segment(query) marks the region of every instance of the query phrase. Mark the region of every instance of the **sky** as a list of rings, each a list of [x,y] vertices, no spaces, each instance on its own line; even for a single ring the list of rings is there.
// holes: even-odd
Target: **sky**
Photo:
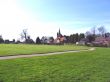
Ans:
[[[89,30],[93,27],[96,27],[105,26],[107,32],[110,32],[110,0],[0,0],[0,35],[2,35],[4,39],[20,39],[20,35],[23,29],[28,29],[28,33],[31,37],[31,38],[35,40],[35,39],[38,35],[39,37],[46,36],[52,36],[56,37],[56,34],[60,28],[62,34],[65,35],[69,35],[75,33],[84,33]]]

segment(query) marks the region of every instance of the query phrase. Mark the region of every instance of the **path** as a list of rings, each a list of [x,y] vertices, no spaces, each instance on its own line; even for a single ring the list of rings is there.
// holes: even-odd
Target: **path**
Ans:
[[[50,53],[42,54],[38,54],[26,55],[20,55],[12,56],[8,56],[0,57],[0,60],[12,59],[19,58],[25,58],[37,56],[41,56],[52,55],[60,54],[67,53],[79,52],[84,51],[92,51],[96,49],[94,48],[90,48],[92,49],[83,50],[79,50],[69,51],[57,52]]]

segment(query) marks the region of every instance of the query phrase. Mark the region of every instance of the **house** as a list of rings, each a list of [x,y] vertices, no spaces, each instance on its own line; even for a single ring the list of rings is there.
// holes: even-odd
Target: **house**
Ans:
[[[43,36],[41,39],[41,43],[46,44],[53,44],[54,40],[54,38],[52,37]]]
[[[77,45],[86,45],[87,41],[88,42],[90,41],[86,38],[82,38],[79,42],[76,42]]]

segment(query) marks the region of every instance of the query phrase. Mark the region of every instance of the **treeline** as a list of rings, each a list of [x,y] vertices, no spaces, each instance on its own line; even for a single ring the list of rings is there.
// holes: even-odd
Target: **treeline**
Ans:
[[[96,37],[106,37],[104,38],[109,37],[110,37],[110,33],[108,32],[106,32],[106,30],[104,26],[99,26],[101,27],[94,27],[90,29],[90,30],[85,33],[83,33],[77,34],[79,33],[71,34],[70,36],[64,35],[63,38],[64,36],[63,40],[64,39],[63,43],[70,43],[75,44],[75,43],[80,41],[83,40],[83,41],[91,43],[91,42],[95,40]],[[41,44],[52,43],[56,43],[54,42],[58,39],[57,38],[49,37],[44,36],[46,37],[43,36],[42,38],[37,37],[35,41],[31,38],[27,31],[27,29],[23,29],[20,35],[21,37],[21,39],[25,40],[21,42],[20,40],[15,41],[15,39],[11,40],[13,41],[8,40],[4,40],[2,36],[0,36],[0,43],[4,43],[8,44],[9,43],[13,43],[18,44],[19,43],[34,44]]]
[[[74,43],[78,42],[82,39],[85,38],[85,34],[83,33],[79,33],[81,34],[75,33],[77,34],[72,34],[69,36],[64,35],[65,38],[66,36],[66,40],[65,43]]]
[[[44,36],[40,39],[38,36],[34,42],[34,40],[29,37],[31,36],[28,36],[25,40],[21,42],[20,40],[15,41],[15,39],[11,40],[13,41],[8,40],[4,40],[1,35],[0,37],[0,43],[4,43],[8,44],[9,43],[14,43],[12,44],[16,43],[15,44],[21,43],[34,44],[45,44],[49,42],[52,43],[54,43],[55,39],[52,37],[47,37],[45,36],[44,38]],[[78,34],[77,32],[76,34],[72,34],[69,36],[64,35],[65,38],[64,43],[71,43],[75,44],[75,43],[80,41],[82,39],[87,38],[91,41],[93,37],[94,36],[89,35],[87,36],[83,33]]]
[[[44,44],[48,43],[49,40],[51,43],[55,43],[54,42],[55,39],[52,37],[44,37],[44,36],[41,38],[37,37],[35,41],[34,40],[29,37],[31,36],[29,36],[22,42],[19,40],[15,41],[15,39],[14,39],[11,41],[7,39],[8,40],[4,40],[2,36],[0,36],[0,43],[4,43],[8,44],[11,43],[16,44],[20,43],[33,44]],[[90,42],[90,43],[95,40],[96,37],[102,36],[103,35],[97,34],[87,34],[89,35],[82,33],[78,34],[77,32],[76,34],[72,34],[69,36],[64,35],[65,38],[64,43],[69,43],[76,44],[74,43],[78,42],[82,40],[85,40],[86,42]],[[110,37],[110,33],[105,33],[103,36],[106,37]]]
[[[1,35],[0,37],[0,43],[7,43],[5,44],[13,43],[17,43],[15,40],[14,38],[11,42],[9,39],[4,40]]]

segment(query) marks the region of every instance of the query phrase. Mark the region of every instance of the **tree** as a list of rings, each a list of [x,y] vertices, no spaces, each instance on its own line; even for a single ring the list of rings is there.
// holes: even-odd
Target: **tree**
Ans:
[[[25,43],[32,44],[35,42],[29,37],[31,36],[27,36],[27,38],[25,42]]]
[[[28,34],[27,29],[23,29],[21,34],[21,38],[24,39],[25,39],[25,42],[28,37]]]
[[[84,33],[80,33],[79,38],[80,41],[82,39],[85,38],[85,34]]]
[[[104,35],[106,32],[106,30],[104,26],[100,26],[98,29],[98,30],[102,37],[103,35],[104,37]]]
[[[92,32],[88,31],[85,33],[86,37],[89,35],[91,35],[91,33]]]
[[[75,34],[71,34],[73,35],[70,35],[69,40],[70,43],[75,43],[76,42],[75,38]]]
[[[96,27],[92,27],[94,28],[91,28],[91,35],[92,33],[95,37],[96,33]]]
[[[8,44],[10,43],[9,39],[8,39],[4,41],[7,45]]]
[[[65,35],[64,36],[66,39],[65,43],[70,43],[70,37]]]
[[[110,33],[108,32],[109,33],[105,33],[105,37],[110,37]]]
[[[95,36],[93,32],[92,34],[90,31],[87,31],[85,35],[86,35],[86,39],[90,40],[88,41],[91,42],[95,40]]]
[[[47,41],[47,39],[44,35],[41,39],[41,43],[45,44]]]
[[[13,39],[12,43],[15,43],[15,39]]]
[[[79,41],[79,34],[77,32],[75,35],[75,43]]]
[[[77,33],[75,34],[70,35],[69,40],[70,43],[75,43],[79,41],[79,34]]]
[[[4,43],[4,41],[1,35],[0,36],[0,43]]]
[[[39,37],[37,37],[36,40],[36,44],[41,44],[41,41]]]
[[[54,42],[54,38],[53,37],[49,37],[50,42],[53,43]]]
[[[94,35],[91,35],[87,36],[87,38],[89,41],[90,42],[94,41],[95,39]]]
[[[21,43],[20,40],[17,40],[16,43],[17,44]]]

